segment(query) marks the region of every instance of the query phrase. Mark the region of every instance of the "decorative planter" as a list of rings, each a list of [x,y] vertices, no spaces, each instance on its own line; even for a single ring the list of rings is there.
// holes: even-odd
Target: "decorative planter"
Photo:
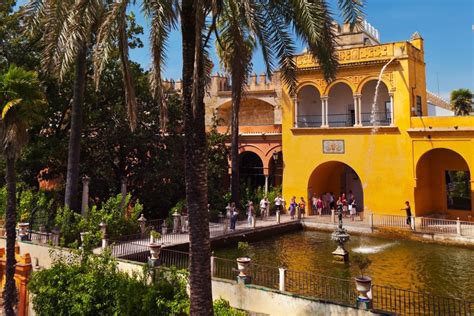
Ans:
[[[29,223],[25,222],[20,222],[18,225],[19,228],[18,235],[20,239],[21,240],[25,240],[27,237],[28,233]]]
[[[238,267],[239,275],[240,276],[246,276],[248,272],[248,269],[250,265],[251,261],[251,259],[247,257],[241,257],[236,259]]]
[[[155,243],[150,243],[149,246],[150,250],[151,258],[155,260],[159,259],[160,252],[161,248],[161,244]]]
[[[371,290],[371,286],[372,280],[370,277],[366,276],[357,276],[359,277],[355,277],[356,284],[356,288],[359,293],[359,298],[362,299],[369,299],[367,295],[367,293]]]

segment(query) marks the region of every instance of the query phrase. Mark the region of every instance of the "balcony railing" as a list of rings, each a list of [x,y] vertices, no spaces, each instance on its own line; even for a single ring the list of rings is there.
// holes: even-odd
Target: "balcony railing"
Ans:
[[[362,126],[390,126],[392,122],[391,121],[391,112],[375,112],[373,116],[371,112],[361,113]],[[355,125],[355,115],[352,113],[342,113],[338,114],[328,114],[327,117],[329,127],[351,127]],[[297,115],[296,127],[300,128],[315,127],[322,127],[323,117],[322,115]]]

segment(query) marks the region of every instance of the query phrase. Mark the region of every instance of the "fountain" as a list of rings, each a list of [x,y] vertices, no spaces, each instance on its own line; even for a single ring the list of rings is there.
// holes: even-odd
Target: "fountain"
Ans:
[[[339,262],[348,262],[349,259],[348,252],[345,250],[344,245],[350,238],[350,237],[345,228],[343,228],[342,217],[343,214],[342,209],[342,205],[338,205],[337,209],[338,215],[338,226],[331,236],[331,239],[337,242],[337,249],[332,252],[334,259]]]
[[[372,102],[371,114],[371,118],[370,122],[373,126],[372,130],[372,134],[376,132],[378,130],[376,114],[378,109],[377,108],[377,102],[379,91],[380,85],[382,81],[382,78],[383,74],[388,66],[394,61],[396,57],[392,57],[382,68],[379,74],[379,75],[375,90],[373,104]]]

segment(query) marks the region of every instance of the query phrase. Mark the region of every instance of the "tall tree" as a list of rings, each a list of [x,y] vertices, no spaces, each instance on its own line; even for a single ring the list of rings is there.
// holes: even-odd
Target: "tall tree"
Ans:
[[[45,104],[45,99],[36,73],[11,65],[6,73],[0,75],[0,103],[2,110],[0,124],[0,136],[2,152],[6,160],[6,167],[7,199],[6,220],[7,246],[6,279],[4,292],[5,310],[5,315],[10,316],[15,315],[13,307],[17,301],[14,277],[15,269],[15,253],[14,249],[16,236],[16,185],[15,162],[22,148],[27,140],[27,129],[29,124],[38,118],[38,108]]]
[[[231,74],[232,84],[232,110],[231,131],[232,135],[231,158],[232,169],[231,186],[232,201],[239,203],[239,189],[238,150],[239,112],[245,80],[251,69],[251,59],[257,42],[261,49],[268,76],[271,76],[275,64],[279,65],[284,81],[289,88],[290,93],[294,92],[296,82],[295,78],[296,66],[293,56],[295,55],[295,46],[293,32],[305,43],[309,46],[309,50],[319,61],[322,66],[325,78],[329,80],[334,79],[337,63],[334,49],[335,45],[332,24],[333,19],[328,8],[326,1],[288,0],[272,1],[249,1],[238,2],[231,0],[222,0],[221,5],[221,10],[213,10],[213,21],[217,21],[216,38],[218,54],[225,69]],[[344,19],[354,25],[361,16],[361,4],[355,0],[337,0]]]
[[[473,110],[473,102],[474,94],[468,89],[460,89],[451,91],[451,104],[454,111],[455,115],[460,116],[470,115]]]
[[[202,36],[205,26],[206,11],[209,7],[209,3],[199,0],[182,0],[180,13],[181,21],[183,66],[182,70],[183,90],[183,99],[185,130],[185,168],[186,198],[189,215],[190,237],[190,264],[189,268],[190,296],[190,315],[213,315],[210,262],[209,215],[207,211],[207,145],[204,120],[204,111],[205,65],[204,42]]]
[[[65,206],[75,210],[79,209],[78,200],[81,143],[83,119],[84,94],[86,82],[88,46],[92,37],[92,31],[95,24],[101,17],[103,10],[103,3],[99,0],[81,1],[67,0],[63,1],[41,0],[30,0],[23,10],[23,17],[30,33],[36,36],[40,33],[43,48],[42,55],[42,68],[46,73],[57,75],[61,82],[69,70],[74,67],[73,94],[71,105],[71,118],[66,178],[65,201]]]
[[[233,1],[225,1],[220,19],[217,28],[220,37],[217,41],[217,50],[221,65],[226,72],[230,73],[232,86],[231,127],[231,201],[236,203],[236,205],[240,205],[240,188],[239,157],[238,147],[239,141],[239,117],[240,105],[247,77],[252,69],[252,57],[256,47],[255,39],[250,33],[243,20],[237,3]]]

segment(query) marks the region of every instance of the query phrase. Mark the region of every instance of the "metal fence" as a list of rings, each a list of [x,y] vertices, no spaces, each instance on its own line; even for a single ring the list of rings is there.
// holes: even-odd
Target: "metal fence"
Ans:
[[[452,298],[442,297],[426,293],[422,293],[409,290],[399,289],[385,286],[373,285],[372,289],[373,305],[373,310],[405,315],[474,315],[474,303]]]
[[[357,294],[354,281],[325,276],[307,272],[286,270],[285,287],[286,291],[305,296],[313,297],[341,304],[354,305],[356,300]]]
[[[356,306],[357,293],[354,281],[325,276],[303,271],[287,270],[251,263],[248,275],[251,276],[251,283],[257,285],[338,304]],[[453,298],[443,297],[420,292],[377,285],[372,285],[372,295],[373,311],[383,313],[402,315],[474,315],[474,302],[470,302]],[[223,279],[236,280],[238,273],[236,261],[222,258],[211,257],[211,268],[212,276]],[[164,249],[160,253],[160,261],[162,266],[169,267],[173,266],[182,269],[187,269],[189,264],[189,253]]]

